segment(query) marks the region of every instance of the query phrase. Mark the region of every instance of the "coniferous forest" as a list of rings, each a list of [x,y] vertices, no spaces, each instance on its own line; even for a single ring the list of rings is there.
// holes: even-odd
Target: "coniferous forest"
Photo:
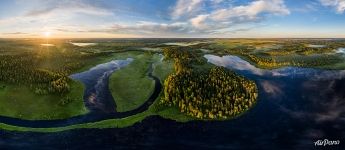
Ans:
[[[165,49],[164,52],[166,59],[174,59],[175,63],[174,65],[175,69],[175,73],[170,75],[164,82],[164,97],[161,102],[169,106],[177,106],[180,111],[190,116],[202,119],[224,119],[236,116],[250,108],[256,101],[258,94],[257,88],[255,83],[223,67],[204,67],[204,70],[193,69],[193,66],[202,63],[200,58],[195,54],[188,50],[184,49],[175,49],[173,48],[169,49]]]

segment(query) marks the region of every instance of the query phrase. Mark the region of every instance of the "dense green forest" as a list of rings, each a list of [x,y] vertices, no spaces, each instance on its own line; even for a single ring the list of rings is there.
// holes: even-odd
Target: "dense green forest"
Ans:
[[[102,55],[107,55],[104,53],[81,53],[78,51],[71,49],[67,51],[63,49],[55,47],[49,47],[49,48],[41,46],[39,47],[34,47],[27,45],[28,48],[22,50],[22,52],[14,54],[6,54],[0,55],[0,81],[5,83],[19,85],[24,85],[30,87],[35,93],[40,95],[51,94],[56,94],[63,95],[69,92],[69,84],[71,80],[68,75],[80,68],[84,66],[88,61],[93,59],[97,56]],[[20,51],[15,49],[7,49],[13,46],[2,46],[0,49],[6,50],[10,52],[16,51]],[[31,47],[34,50],[30,50]]]
[[[205,67],[208,66],[202,63],[203,59],[191,51],[186,49],[171,48],[169,49],[164,49],[165,59],[173,59],[175,63],[174,65],[175,73],[170,75],[164,82],[164,98],[161,100],[163,104],[170,106],[177,106],[182,113],[201,119],[224,119],[236,116],[250,108],[256,101],[258,94],[257,88],[255,83],[223,67]],[[198,65],[204,68],[202,70],[198,69]]]

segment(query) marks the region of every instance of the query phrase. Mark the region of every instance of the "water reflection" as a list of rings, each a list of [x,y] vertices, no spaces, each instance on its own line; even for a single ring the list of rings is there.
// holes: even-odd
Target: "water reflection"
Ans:
[[[336,53],[345,54],[345,48],[338,48],[336,51]]]
[[[162,43],[165,45],[178,46],[182,46],[186,47],[187,46],[191,46],[200,44],[205,43],[210,43],[208,42],[198,41],[196,42],[174,42]]]
[[[89,46],[97,45],[97,43],[81,43],[71,42],[71,44],[82,47]]]
[[[285,68],[277,69],[279,74],[273,72],[276,70],[266,70],[257,68],[242,60],[237,57],[232,56],[220,57],[208,54],[209,62],[230,68],[239,73],[254,80],[258,84],[259,94],[256,106],[251,109],[240,117],[230,120],[224,121],[194,121],[182,123],[156,116],[147,118],[141,122],[125,128],[93,129],[82,129],[53,133],[14,132],[10,131],[1,131],[0,142],[1,147],[7,149],[25,149],[29,146],[33,149],[38,149],[48,147],[55,147],[51,149],[79,149],[83,147],[87,147],[94,149],[132,148],[149,149],[164,149],[168,146],[172,149],[184,149],[188,148],[201,149],[265,149],[269,150],[284,149],[315,149],[314,142],[320,139],[324,139],[345,141],[345,79],[341,72],[344,71],[332,71],[311,69],[295,68]],[[328,147],[334,149],[344,149],[342,144],[339,146]],[[310,77],[321,76],[317,78]]]
[[[311,44],[307,45],[307,47],[316,48],[323,48],[327,46],[325,45],[320,45]]]
[[[114,60],[107,63],[101,64],[94,67],[85,72],[74,74],[70,76],[71,78],[82,82],[86,86],[86,90],[84,94],[85,105],[86,105],[88,109],[92,111],[111,112],[115,112],[115,105],[113,99],[111,95],[108,87],[109,77],[113,72],[121,68],[126,66],[134,60],[132,58],[128,58],[125,60]]]
[[[336,79],[342,78],[345,74],[345,70],[324,70],[308,68],[290,67],[286,67],[277,69],[273,69],[271,70],[258,68],[254,66],[248,62],[236,56],[229,55],[220,57],[221,56],[211,55],[205,55],[204,57],[211,63],[220,66],[233,69],[237,71],[243,71],[243,72],[255,75],[269,77],[289,77],[293,78],[300,77],[305,77],[317,80],[324,79],[333,79],[338,78]]]
[[[337,138],[344,139],[345,113],[345,70],[325,70],[308,68],[288,67],[270,70],[258,68],[236,56],[225,56],[221,57],[213,55],[204,55],[210,63],[232,69],[237,72],[256,81],[259,89],[259,98],[258,103],[254,110],[256,114],[251,110],[248,115],[253,115],[252,118],[257,118],[263,114],[266,117],[274,118],[284,116],[284,120],[275,120],[264,118],[265,122],[270,121],[275,122],[269,125],[272,129],[282,124],[289,125],[282,131],[273,130],[277,135],[288,131],[292,134],[300,133],[300,136],[288,137],[294,139],[297,143],[305,146],[305,142],[310,142],[316,138],[327,138],[332,139]],[[264,109],[271,109],[270,112],[275,114],[267,114]]]

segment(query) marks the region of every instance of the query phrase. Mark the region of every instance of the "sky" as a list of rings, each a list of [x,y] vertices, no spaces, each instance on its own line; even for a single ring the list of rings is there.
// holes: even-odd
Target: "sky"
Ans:
[[[39,38],[48,36],[54,38],[345,38],[345,0],[57,0],[0,0],[0,38]]]

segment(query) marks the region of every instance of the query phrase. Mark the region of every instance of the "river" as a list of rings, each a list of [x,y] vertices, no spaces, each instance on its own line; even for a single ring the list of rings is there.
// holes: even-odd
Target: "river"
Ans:
[[[108,84],[110,75],[117,70],[122,68],[126,66],[134,60],[132,58],[128,58],[125,60],[114,60],[106,63],[100,64],[86,71],[79,73],[71,75],[70,77],[75,80],[81,81],[85,85],[84,99],[85,105],[90,112],[84,115],[77,116],[65,119],[53,120],[22,120],[22,119],[0,116],[0,122],[5,123],[11,125],[27,127],[39,128],[54,127],[61,127],[71,125],[86,123],[95,122],[107,119],[123,118],[137,114],[143,112],[148,109],[151,104],[156,100],[162,90],[162,86],[160,80],[156,77],[152,75],[152,64],[150,65],[147,73],[148,77],[155,81],[155,85],[154,90],[150,96],[145,102],[144,104],[133,110],[125,112],[117,112],[115,109],[116,105],[112,96],[109,90]]]
[[[79,129],[54,133],[41,133],[4,131],[0,131],[0,146],[6,148],[22,149],[29,146],[34,149],[40,149],[48,147],[52,149],[78,149],[85,147],[92,149],[140,148],[146,148],[150,149],[155,148],[175,148],[196,148],[200,149],[217,148],[240,149],[256,149],[260,148],[267,149],[315,149],[314,141],[326,139],[331,140],[340,140],[341,144],[330,148],[342,148],[345,137],[345,70],[322,70],[309,68],[287,67],[277,69],[269,70],[257,68],[239,57],[233,56],[225,56],[221,57],[213,55],[204,55],[210,63],[228,68],[242,75],[255,81],[258,85],[259,93],[257,104],[245,114],[235,119],[224,121],[212,121],[208,122],[200,121],[195,121],[184,123],[180,123],[155,116],[150,117],[141,122],[129,127],[123,128],[99,129]]]

